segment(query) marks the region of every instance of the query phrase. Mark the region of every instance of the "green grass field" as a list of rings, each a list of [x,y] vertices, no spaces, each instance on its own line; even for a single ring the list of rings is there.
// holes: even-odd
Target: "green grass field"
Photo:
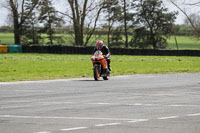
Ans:
[[[14,44],[14,34],[12,33],[0,33],[0,44]]]
[[[11,81],[20,81],[35,80],[58,79],[72,78],[89,77],[93,76],[92,68],[92,64],[90,60],[90,55],[66,55],[44,54],[0,54],[0,82]],[[113,70],[111,75],[121,75],[144,74],[149,74],[178,73],[187,73],[200,72],[200,57],[179,57],[157,56],[122,56],[112,55],[111,66]]]
[[[197,38],[186,36],[177,36],[177,40],[180,51],[181,49],[184,50],[182,49],[186,50],[184,49],[196,50],[200,50],[200,40],[195,39]],[[168,45],[167,49],[177,49],[175,41],[175,38],[174,37],[170,37],[172,38],[168,39]]]
[[[182,36],[177,36],[178,43],[179,45],[179,49],[181,50],[185,49],[192,50],[200,50],[200,40],[195,39],[194,37]],[[0,40],[1,40],[0,44],[14,44],[14,37],[13,33],[0,33]],[[95,44],[96,40],[101,40],[99,39],[105,40],[105,45],[107,41],[106,39],[108,38],[106,36],[102,36],[98,38],[94,37],[92,37],[88,45],[89,46],[93,46]],[[174,37],[170,37],[172,38],[168,39],[168,45],[167,49],[177,49],[176,46]],[[64,38],[65,44],[65,45],[69,46],[71,45],[70,40],[73,40],[71,36],[69,35],[63,35],[65,39]],[[48,43],[47,39],[45,39],[45,43]],[[57,36],[59,36],[62,34],[57,34]],[[43,36],[45,36],[44,34]]]

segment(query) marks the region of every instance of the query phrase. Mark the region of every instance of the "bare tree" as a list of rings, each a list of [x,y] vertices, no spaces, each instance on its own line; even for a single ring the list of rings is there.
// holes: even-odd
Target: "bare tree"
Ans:
[[[103,7],[104,0],[67,0],[70,6],[71,12],[71,14],[66,14],[72,21],[73,23],[75,39],[75,45],[86,46],[92,35],[97,25],[97,22],[100,14]],[[84,41],[84,32],[87,32],[86,41]],[[90,20],[92,20],[86,24],[86,18]],[[93,17],[92,19],[90,16],[91,14]],[[93,24],[93,26],[90,25]],[[96,10],[96,14],[95,12]],[[94,15],[95,13],[95,17]],[[86,29],[88,30],[85,30]]]
[[[124,19],[124,24],[125,38],[125,45],[128,49],[128,34],[127,21],[127,0],[123,0],[123,5]]]
[[[198,13],[200,12],[193,13],[189,13],[182,7],[178,4],[178,0],[175,1],[171,0],[169,1],[175,6],[186,16],[187,20],[185,22],[190,25],[191,25],[194,30],[195,35],[199,37],[200,35],[200,20],[199,22],[200,15]],[[200,2],[196,2],[184,0],[185,1],[181,1],[182,3],[182,5],[189,6],[190,8],[195,6],[198,7],[200,6]]]
[[[23,25],[31,14],[34,9],[35,9],[38,4],[39,0],[8,0],[6,1],[7,3],[7,7],[12,15],[13,21],[14,30],[14,34],[15,44],[20,44],[21,42],[22,29]]]

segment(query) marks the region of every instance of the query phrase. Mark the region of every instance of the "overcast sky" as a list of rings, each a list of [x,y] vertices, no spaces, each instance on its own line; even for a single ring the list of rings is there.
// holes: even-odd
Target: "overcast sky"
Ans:
[[[0,7],[1,12],[0,15],[0,26],[7,25],[8,25],[8,19],[7,21],[8,11],[6,9],[1,6]],[[63,3],[67,1],[65,0],[57,0],[55,4],[56,4],[56,8],[57,6],[60,11],[65,10],[63,5],[65,4]],[[184,22],[185,16],[180,12],[177,18],[176,23],[177,24],[183,24]],[[168,2],[167,3],[166,1],[165,6],[171,10],[169,11],[178,11],[178,9]],[[193,9],[193,12],[196,12],[197,8],[193,8],[189,10],[192,10]],[[193,2],[198,1],[200,0],[190,0],[190,2],[193,1]],[[0,0],[0,5],[2,4],[3,0]],[[185,9],[186,11],[187,6]]]

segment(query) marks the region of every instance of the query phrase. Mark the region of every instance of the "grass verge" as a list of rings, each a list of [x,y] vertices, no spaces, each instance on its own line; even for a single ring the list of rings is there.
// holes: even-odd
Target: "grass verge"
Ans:
[[[88,77],[92,77],[92,64],[90,60],[90,55],[66,55],[44,54],[0,54],[0,82],[13,81],[22,81],[35,80],[58,79],[73,78]],[[185,57],[153,56],[126,56],[112,55],[111,66],[113,70],[111,74],[115,76],[118,75],[145,74],[155,74],[160,73],[158,74],[169,73],[183,73],[188,72],[186,73],[200,72],[200,57]]]

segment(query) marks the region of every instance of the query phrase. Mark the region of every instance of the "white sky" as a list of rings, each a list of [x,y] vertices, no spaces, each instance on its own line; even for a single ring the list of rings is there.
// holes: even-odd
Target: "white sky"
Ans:
[[[0,11],[1,9],[0,18],[0,26],[5,25],[6,25],[6,21],[8,13],[7,12],[4,8],[1,8]]]
[[[3,0],[0,0],[0,10],[1,11],[0,16],[0,26],[4,25],[8,25],[7,20],[8,12],[5,8],[4,9],[1,5],[3,2]],[[56,7],[58,7],[59,11],[65,10],[66,9],[64,5],[65,5],[64,3],[68,1],[66,0],[56,0],[55,3]],[[179,14],[177,17],[176,24],[183,24],[184,22],[185,17],[180,11]],[[169,8],[170,11],[178,11],[178,9],[174,6],[168,2],[166,2],[165,5],[168,9]],[[198,9],[197,8],[188,9],[191,10],[189,11],[193,10],[193,12],[197,12]],[[193,1],[193,2],[198,1],[200,0],[190,0],[190,2]],[[186,8],[183,9],[187,10],[187,6]]]

